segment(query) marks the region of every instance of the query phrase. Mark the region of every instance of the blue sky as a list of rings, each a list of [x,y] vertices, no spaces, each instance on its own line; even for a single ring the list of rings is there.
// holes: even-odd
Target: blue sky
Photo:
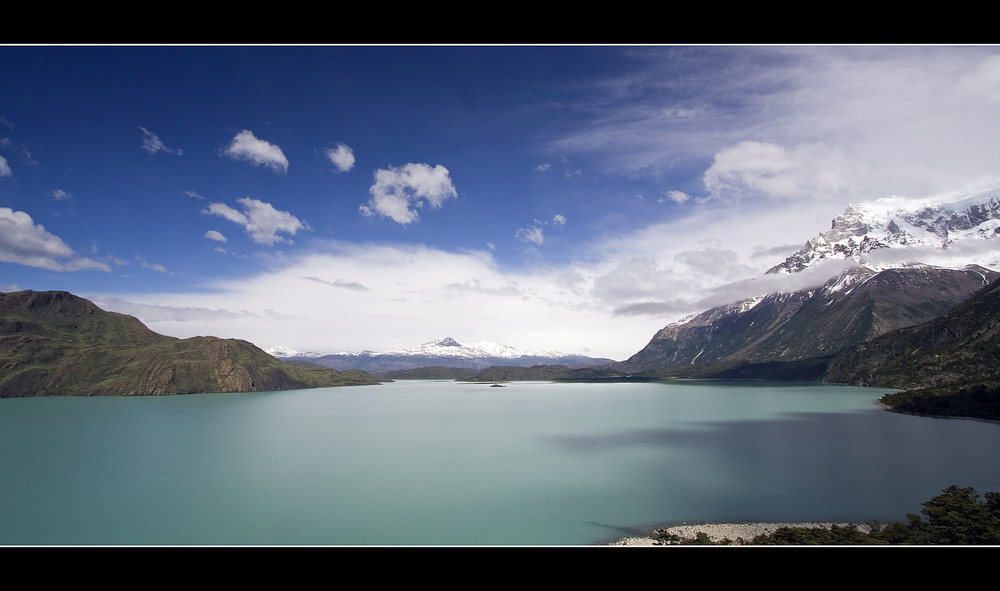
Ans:
[[[981,46],[1,46],[0,62],[0,290],[66,290],[137,317],[158,332],[180,337],[208,334],[319,352],[400,349],[449,335],[463,342],[496,341],[528,351],[554,350],[623,359],[642,348],[659,328],[687,314],[749,293],[746,285],[818,233],[849,203],[892,196],[914,199],[997,183],[1000,141],[1000,48]]]

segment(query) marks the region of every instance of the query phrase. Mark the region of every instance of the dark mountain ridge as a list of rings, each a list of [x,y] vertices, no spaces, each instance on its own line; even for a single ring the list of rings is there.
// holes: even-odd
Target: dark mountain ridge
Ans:
[[[886,333],[940,317],[981,289],[1000,274],[978,266],[970,266],[963,269],[945,269],[919,265],[878,271],[859,266],[849,269],[817,289],[773,294],[756,299],[711,309],[692,318],[669,325],[657,332],[647,345],[617,368],[630,373],[664,373],[676,368],[698,365],[797,361],[828,356]]]
[[[218,392],[270,391],[340,385],[377,384],[378,380],[363,372],[338,372],[327,368],[283,363],[246,341],[207,336],[179,339],[154,333],[134,317],[102,310],[89,300],[61,291],[0,293],[0,397],[16,397],[58,395],[161,395]]]

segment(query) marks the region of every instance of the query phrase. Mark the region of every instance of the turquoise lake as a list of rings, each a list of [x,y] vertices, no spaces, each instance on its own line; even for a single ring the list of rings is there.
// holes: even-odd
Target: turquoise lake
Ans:
[[[446,381],[401,381],[379,385],[280,392],[120,398],[61,397],[0,400],[0,545],[577,545],[601,543],[668,523],[767,521],[902,521],[948,485],[972,486],[979,492],[1000,491],[1000,425],[981,421],[926,418],[888,413],[873,404],[886,390],[807,384],[693,382],[596,384],[513,382],[503,387]]]

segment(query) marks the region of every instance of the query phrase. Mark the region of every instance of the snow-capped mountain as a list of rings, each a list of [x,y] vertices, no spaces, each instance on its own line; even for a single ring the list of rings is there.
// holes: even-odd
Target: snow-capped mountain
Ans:
[[[476,358],[491,357],[513,359],[526,355],[541,356],[560,356],[561,354],[552,352],[530,353],[521,352],[513,347],[493,342],[483,342],[463,344],[450,337],[446,337],[422,344],[416,348],[386,351],[381,355],[425,355],[462,358]]]
[[[956,254],[958,264],[977,264],[993,268],[1000,266],[1000,188],[988,191],[957,196],[947,200],[927,201],[904,207],[900,206],[900,200],[890,198],[862,204],[853,204],[833,220],[831,229],[808,241],[801,250],[770,269],[767,273],[794,273],[828,260],[848,260],[878,268],[890,268],[913,262],[932,264]]]
[[[620,365],[634,372],[657,371],[665,368],[717,363],[767,363],[819,359],[897,329],[926,322],[945,313],[1000,276],[1000,187],[984,192],[957,194],[951,198],[904,205],[902,199],[886,199],[850,206],[833,220],[831,229],[808,241],[801,250],[769,270],[767,274],[796,274],[836,260],[847,264],[831,265],[827,283],[798,291],[780,291],[714,308],[668,325],[659,331],[645,348]]]
[[[576,365],[599,365],[612,362],[612,360],[547,351],[535,352],[522,352],[513,347],[493,342],[480,342],[463,344],[449,336],[422,344],[414,348],[376,352],[372,351],[350,352],[327,355],[310,354],[304,355],[274,347],[267,352],[286,360],[305,360],[339,370],[360,369],[370,372],[380,372],[436,366],[476,369],[502,365],[527,367],[543,364]]]

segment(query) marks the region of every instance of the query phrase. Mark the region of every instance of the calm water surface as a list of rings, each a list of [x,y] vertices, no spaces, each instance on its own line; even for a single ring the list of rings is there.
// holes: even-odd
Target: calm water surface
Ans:
[[[503,388],[453,382],[403,381],[381,385],[262,393],[126,398],[52,398],[0,400],[0,544],[225,545],[574,545],[607,541],[663,523],[745,521],[900,521],[950,484],[1000,492],[1000,425],[978,421],[930,419],[889,413],[873,406],[884,390],[814,385],[699,382],[628,384],[511,383]]]

